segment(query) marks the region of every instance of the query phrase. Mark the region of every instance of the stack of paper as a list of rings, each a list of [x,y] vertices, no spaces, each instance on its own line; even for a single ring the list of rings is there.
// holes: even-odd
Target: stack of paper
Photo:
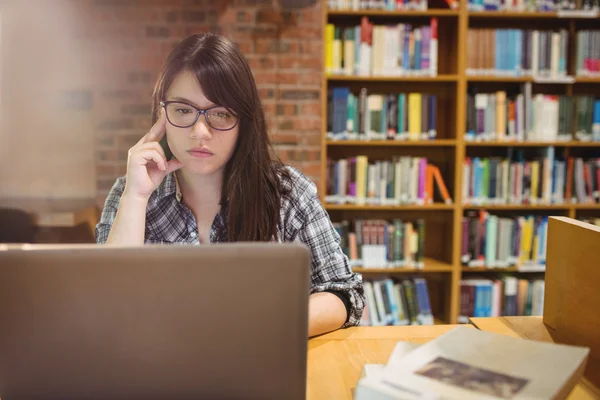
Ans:
[[[461,327],[459,327],[421,346],[400,341],[385,366],[367,365],[354,393],[356,400],[434,399],[543,399],[566,398],[583,374],[589,352],[588,348],[532,341]]]

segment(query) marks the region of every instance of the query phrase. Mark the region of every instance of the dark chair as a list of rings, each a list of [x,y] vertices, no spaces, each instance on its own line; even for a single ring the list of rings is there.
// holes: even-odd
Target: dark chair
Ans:
[[[30,215],[24,211],[17,209],[0,208],[0,243],[35,243],[36,227]]]

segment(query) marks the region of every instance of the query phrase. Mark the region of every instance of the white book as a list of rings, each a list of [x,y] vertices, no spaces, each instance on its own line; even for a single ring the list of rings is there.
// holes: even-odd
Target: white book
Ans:
[[[361,76],[369,76],[371,69],[371,57],[372,47],[366,42],[360,42],[359,67],[358,74]]]
[[[557,79],[559,74],[559,64],[561,49],[560,43],[561,41],[561,36],[559,32],[555,32],[551,34],[551,56],[550,75],[552,79]]]
[[[401,200],[402,186],[402,165],[401,163],[397,158],[394,163],[394,169],[395,167],[394,176],[394,197],[397,204],[400,204]]]
[[[375,299],[375,295],[372,282],[366,280],[363,284],[367,306],[369,310],[369,314],[370,320],[372,326],[376,326],[381,325],[377,307],[377,303]]]
[[[385,48],[383,64],[383,74],[386,76],[392,76],[396,74],[397,70],[398,49],[398,45],[397,41],[398,39],[397,26],[384,26],[385,38],[385,43],[384,41]]]
[[[528,340],[462,327],[458,327],[404,355],[398,365],[388,366],[366,387],[358,385],[355,394],[355,400],[365,400],[429,398],[460,399],[468,400],[475,399],[488,400],[501,398],[522,399],[546,399],[555,398],[561,393],[571,391],[582,375],[590,352],[589,348]]]
[[[411,186],[410,197],[410,202],[414,204],[418,202],[418,192],[419,170],[419,158],[415,156],[412,160],[411,176],[410,181]]]
[[[530,75],[535,76],[539,75],[539,31],[535,30],[532,33],[532,42],[531,65],[531,69],[532,71]]]
[[[516,98],[516,105],[518,112],[518,118],[516,130],[516,140],[524,138],[526,116],[525,111],[524,97],[523,94],[518,94]]]

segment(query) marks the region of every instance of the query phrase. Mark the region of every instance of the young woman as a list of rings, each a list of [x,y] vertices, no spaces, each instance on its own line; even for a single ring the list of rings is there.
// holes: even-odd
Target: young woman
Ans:
[[[196,244],[242,241],[299,241],[307,245],[312,253],[311,294],[309,300],[309,335],[312,336],[359,323],[364,307],[364,297],[361,277],[350,270],[347,259],[339,245],[339,237],[318,198],[315,185],[295,169],[283,165],[272,152],[262,109],[254,79],[246,60],[238,48],[225,38],[210,34],[198,34],[188,38],[175,48],[168,58],[160,74],[154,90],[153,117],[156,122],[147,134],[129,150],[126,176],[117,179],[107,198],[96,233],[98,243],[137,245],[145,243],[179,243]]]

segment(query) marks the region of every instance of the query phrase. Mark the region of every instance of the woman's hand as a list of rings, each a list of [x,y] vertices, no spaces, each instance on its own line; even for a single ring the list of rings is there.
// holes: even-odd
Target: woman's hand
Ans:
[[[130,196],[142,199],[148,199],[153,192],[168,174],[181,168],[184,165],[179,161],[175,159],[167,161],[164,152],[159,143],[160,139],[165,135],[166,127],[166,117],[163,109],[161,108],[159,119],[145,136],[135,145],[128,151],[128,158],[125,190],[124,195]]]

